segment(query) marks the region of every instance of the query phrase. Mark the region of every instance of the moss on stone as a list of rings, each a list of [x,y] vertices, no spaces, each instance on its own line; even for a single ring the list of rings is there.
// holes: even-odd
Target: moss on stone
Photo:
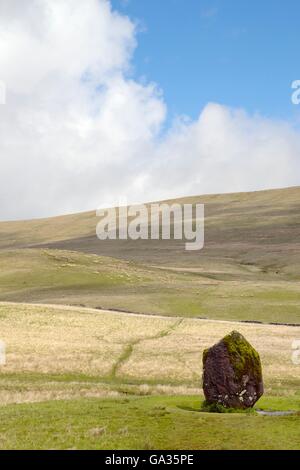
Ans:
[[[203,358],[202,356],[203,361],[203,365],[204,367],[205,363],[209,350],[209,348],[208,348],[204,350],[203,353]]]
[[[255,378],[259,381],[262,375],[262,371],[260,359],[259,355],[255,349],[251,345],[238,331],[234,331],[225,337],[224,337],[223,341],[228,351],[231,363],[234,369],[236,375],[238,379],[240,379],[251,371]]]
[[[200,411],[202,412],[213,413],[255,413],[255,412],[252,408],[250,409],[241,409],[226,407],[219,403],[209,403],[205,400],[202,404]]]

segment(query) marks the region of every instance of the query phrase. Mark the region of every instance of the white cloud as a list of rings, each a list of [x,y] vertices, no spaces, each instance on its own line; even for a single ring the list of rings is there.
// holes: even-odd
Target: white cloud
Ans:
[[[167,193],[172,188],[172,196],[178,195],[244,191],[287,186],[299,184],[300,156],[300,135],[291,126],[286,123],[249,115],[242,110],[237,110],[216,104],[210,103],[204,109],[196,122],[179,122],[159,148],[155,168],[151,171],[159,178],[158,187],[163,187],[163,178],[158,175],[168,175]]]
[[[6,81],[11,89],[16,92],[31,93],[36,92],[36,87],[53,77],[57,82],[62,79],[69,80],[77,80],[85,75],[97,83],[106,83],[113,73],[126,69],[133,50],[135,46],[134,25],[129,19],[112,12],[108,2],[99,0],[88,0],[83,2],[79,0],[29,0],[25,2],[21,0],[1,0],[0,7],[0,24],[1,30],[0,55],[2,79]]]
[[[131,201],[140,201],[207,192],[247,190],[296,184],[299,171],[300,137],[289,125],[209,103],[196,122],[179,118],[165,136],[161,133],[166,116],[166,107],[159,89],[153,84],[142,84],[129,77],[133,52],[136,45],[136,28],[130,19],[113,11],[108,0],[0,0],[0,79],[5,81],[7,89],[7,105],[0,105],[0,219],[42,216],[94,208],[106,201],[113,203],[125,196]]]

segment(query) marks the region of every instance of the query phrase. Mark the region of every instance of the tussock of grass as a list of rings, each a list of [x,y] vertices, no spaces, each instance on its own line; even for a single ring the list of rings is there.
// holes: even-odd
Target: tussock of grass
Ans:
[[[225,407],[221,404],[220,403],[216,403],[210,404],[205,401],[202,403],[201,410],[202,412],[213,413],[247,413],[247,414],[251,413],[255,413],[254,409],[251,408],[247,409],[241,409]]]

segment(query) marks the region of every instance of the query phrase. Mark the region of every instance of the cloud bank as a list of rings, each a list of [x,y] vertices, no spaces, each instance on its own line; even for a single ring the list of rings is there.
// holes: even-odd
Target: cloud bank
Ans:
[[[131,202],[142,202],[163,198],[211,192],[243,191],[299,184],[300,135],[289,125],[212,103],[207,104],[196,121],[179,116],[169,130],[164,131],[167,112],[162,93],[157,84],[141,82],[134,78],[131,61],[137,44],[135,24],[127,17],[112,10],[110,2],[104,0],[0,0],[0,79],[6,83],[6,105],[0,105],[0,219],[31,218],[92,209],[106,203],[115,204],[124,196]]]

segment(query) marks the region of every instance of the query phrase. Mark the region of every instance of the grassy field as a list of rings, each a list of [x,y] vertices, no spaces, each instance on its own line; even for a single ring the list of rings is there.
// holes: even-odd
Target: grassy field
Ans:
[[[53,377],[59,376],[60,380],[56,383],[59,396],[64,390],[58,387],[72,384],[78,376],[79,383],[77,392],[86,387],[91,379],[90,385],[96,394],[111,391],[122,391],[123,384],[140,394],[140,388],[150,393],[162,392],[164,386],[169,394],[170,389],[191,393],[201,391],[201,371],[202,351],[235,328],[245,335],[260,352],[264,365],[264,373],[266,390],[273,395],[278,393],[290,395],[295,394],[300,383],[299,367],[292,364],[291,357],[292,352],[291,344],[300,334],[300,328],[265,325],[252,325],[191,319],[154,317],[108,312],[99,312],[94,310],[68,307],[7,304],[0,304],[0,324],[1,338],[7,345],[7,364],[1,371],[1,383],[12,389],[17,376],[24,384],[24,393],[31,392],[39,397],[39,386],[42,396],[49,377],[49,397],[55,397],[55,393]],[[13,399],[12,391],[5,397],[2,389],[0,396],[0,403]],[[38,387],[27,391],[26,380]],[[22,392],[19,384],[17,396]]]
[[[0,337],[7,345],[7,365],[0,368],[0,448],[10,448],[221,449],[261,449],[298,448],[300,440],[300,369],[291,360],[293,341],[300,337],[300,314],[300,201],[300,187],[292,189],[186,198],[175,202],[204,202],[206,206],[206,239],[204,251],[196,253],[187,252],[180,241],[100,241],[95,237],[96,218],[94,212],[33,221],[0,223]],[[202,412],[201,366],[202,351],[234,329],[239,331],[259,350],[263,365],[265,394],[256,407],[274,410],[295,410],[292,416],[262,416],[255,413],[214,414]]]
[[[155,267],[148,267],[142,264],[82,253],[45,249],[28,249],[24,250],[0,250],[0,300],[5,301],[52,303],[78,305],[99,308],[128,310],[133,312],[175,316],[200,317],[215,319],[240,320],[287,323],[300,323],[300,283],[288,280],[277,279],[259,280],[247,275],[248,268],[244,267],[237,279],[222,279],[214,278],[204,273],[173,270]]]
[[[201,351],[234,329],[239,329],[260,352],[265,377],[265,395],[256,406],[264,409],[300,411],[300,384],[299,367],[291,362],[291,342],[300,336],[300,328],[265,325],[251,325],[180,318],[149,317],[60,306],[2,304],[0,306],[0,330],[7,347],[7,365],[1,367],[0,382],[0,447],[5,448],[263,448],[295,448],[299,442],[300,417],[296,415],[281,417],[261,417],[254,413],[218,415],[199,412],[203,398],[201,388]],[[257,425],[264,431],[257,435]]]
[[[155,396],[153,397],[137,397],[71,400],[0,407],[0,448],[13,449],[139,449],[151,450],[156,449],[205,449],[248,449],[298,449],[300,436],[299,425],[300,415],[279,417],[259,416],[254,413],[216,414],[199,412],[200,401],[198,396]],[[294,409],[300,405],[293,399],[261,399],[260,405],[264,408],[281,409],[285,408]]]

